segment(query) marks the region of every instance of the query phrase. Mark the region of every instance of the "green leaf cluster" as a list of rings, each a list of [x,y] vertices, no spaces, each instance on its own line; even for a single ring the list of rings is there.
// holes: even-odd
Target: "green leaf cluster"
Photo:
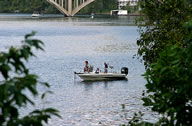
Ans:
[[[141,0],[140,2],[140,6],[142,9],[142,13],[146,14],[145,15],[145,19],[144,21],[145,23],[140,25],[140,39],[136,42],[139,47],[138,51],[138,55],[143,57],[144,63],[147,68],[151,63],[156,62],[156,59],[160,58],[159,57],[159,53],[163,50],[168,46],[172,45],[177,44],[182,47],[185,46],[183,42],[184,38],[186,34],[186,29],[183,28],[183,24],[191,18],[192,12],[191,4],[189,4],[187,0]]]
[[[143,97],[144,105],[148,106],[152,106],[152,110],[157,112],[161,114],[163,114],[163,122],[161,119],[161,124],[162,122],[168,125],[191,125],[192,123],[192,87],[192,54],[192,29],[192,22],[190,22],[189,28],[187,25],[187,29],[190,29],[190,32],[188,36],[186,36],[187,40],[186,41],[187,47],[184,48],[177,45],[169,45],[171,46],[165,48],[159,55],[160,56],[155,63],[151,64],[150,69],[148,69],[144,75],[147,81],[146,87],[147,89],[147,93],[150,93],[145,97]]]
[[[23,125],[39,126],[43,125],[43,122],[48,123],[48,119],[53,115],[59,116],[58,111],[52,108],[45,109],[41,110],[36,110],[27,115],[22,118],[20,117],[19,110],[20,108],[25,107],[28,103],[32,105],[36,104],[24,93],[28,90],[32,95],[33,96],[37,96],[38,94],[37,88],[37,84],[40,84],[46,87],[50,87],[48,86],[50,85],[44,82],[41,82],[38,80],[38,76],[34,74],[30,74],[29,70],[25,65],[25,64],[29,59],[31,57],[35,56],[33,52],[34,49],[41,50],[43,50],[43,42],[40,40],[32,38],[35,34],[35,32],[30,33],[32,34],[27,34],[24,41],[22,41],[22,45],[21,46],[16,48],[12,46],[8,51],[9,52],[0,52],[0,71],[2,80],[0,82],[0,126],[25,126]]]
[[[36,11],[48,13],[54,13],[58,12],[56,8],[55,8],[46,1],[48,0],[1,0],[0,3],[0,12],[11,12],[18,11],[22,13],[33,13],[31,12]]]
[[[191,1],[187,0],[142,0],[140,2],[142,10],[146,17],[145,23],[140,26],[141,38],[136,42],[139,46],[138,53],[139,56],[143,57],[143,60],[146,67],[146,72],[144,75],[147,81],[146,88],[147,88],[142,99],[145,106],[150,106],[153,111],[157,112],[163,116],[155,125],[188,126],[192,125],[192,71],[192,23],[191,18],[192,7]]]

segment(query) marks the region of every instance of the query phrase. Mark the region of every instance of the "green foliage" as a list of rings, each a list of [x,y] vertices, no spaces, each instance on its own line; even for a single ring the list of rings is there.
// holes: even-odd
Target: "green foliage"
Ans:
[[[26,13],[33,13],[31,12],[36,11],[48,13],[54,13],[59,11],[56,11],[56,8],[53,8],[52,5],[51,5],[46,1],[48,0],[1,0],[0,3],[0,12],[13,12],[17,10],[19,10],[19,12]]]
[[[45,13],[60,13],[56,8],[47,2],[47,0],[1,0],[0,3],[0,12],[13,12],[17,10],[22,13],[32,13],[33,11],[37,11]],[[95,1],[81,10],[80,13],[81,14],[99,13],[110,13],[110,10],[115,9],[117,9],[117,0],[97,0]]]
[[[117,9],[117,2],[119,1],[115,0],[96,0],[89,5],[82,9],[79,13],[81,14],[85,14],[88,13],[86,14],[95,13],[110,13],[111,10],[116,9]]]
[[[142,117],[144,114],[140,112],[136,113],[134,113],[134,117],[129,121],[128,125],[124,125],[127,126],[157,126],[155,124],[148,122],[143,121],[142,118]]]
[[[132,119],[128,121],[130,122],[126,123],[128,124],[123,124],[119,126],[156,126],[158,125],[149,122],[143,121],[143,120],[142,116],[145,115],[141,112],[137,112],[139,113],[134,113],[134,115]]]
[[[164,118],[166,118],[166,124],[187,125],[191,125],[192,123],[192,119],[191,121],[192,115],[192,77],[191,79],[192,73],[192,55],[191,57],[192,51],[192,22],[188,23],[187,22],[186,29],[189,33],[185,38],[185,44],[188,45],[184,48],[177,45],[173,45],[169,47],[166,47],[160,54],[160,56],[156,63],[151,64],[151,69],[148,69],[145,75],[147,82],[146,86],[147,88],[147,92],[149,92],[153,94],[143,98],[147,106],[152,106],[152,110],[162,114],[164,114]]]
[[[138,54],[143,57],[144,62],[146,67],[146,72],[144,75],[147,81],[146,87],[147,89],[143,98],[144,104],[146,106],[151,106],[152,110],[162,114],[162,118],[155,125],[182,125],[187,126],[192,125],[192,77],[191,79],[192,73],[192,21],[188,22],[191,18],[191,9],[192,9],[190,1],[186,0],[160,0],[156,1],[152,0],[144,0],[140,2],[143,12],[146,16],[147,20],[145,24],[141,28],[140,32],[141,36],[137,43],[139,46]]]
[[[183,24],[190,19],[192,13],[191,4],[188,3],[187,0],[176,0],[178,1],[172,0],[141,0],[140,2],[140,6],[142,9],[142,13],[144,13],[146,17],[145,24],[140,26],[140,32],[141,36],[139,40],[137,42],[138,47],[139,45],[138,55],[143,57],[144,63],[147,68],[151,63],[156,62],[156,61],[159,57],[159,53],[167,47],[167,46],[177,44],[182,47],[184,46],[183,41],[186,34],[186,30],[183,28]]]
[[[0,52],[0,72],[2,76],[1,75],[0,88],[0,125],[6,126],[4,125],[11,126],[22,126],[26,125],[35,126],[39,126],[43,125],[43,122],[48,123],[48,119],[52,116],[50,115],[55,115],[59,117],[58,112],[58,111],[52,108],[49,108],[41,110],[35,110],[28,115],[27,115],[22,118],[20,118],[19,109],[27,105],[28,103],[32,105],[36,104],[24,93],[28,90],[33,96],[37,96],[38,92],[36,88],[38,83],[46,87],[50,87],[48,83],[38,81],[38,76],[34,74],[30,74],[24,63],[28,61],[30,57],[31,57],[35,56],[32,50],[36,49],[39,50],[43,50],[43,42],[39,40],[31,38],[36,34],[33,31],[31,34],[27,34],[24,41],[22,41],[22,45],[18,48],[12,47],[7,51],[9,52]],[[44,97],[43,95],[42,98]]]
[[[132,13],[139,14],[139,4],[135,5],[136,6],[131,6],[129,2],[126,6],[122,7],[121,8],[121,9],[129,11],[128,12],[128,13]]]

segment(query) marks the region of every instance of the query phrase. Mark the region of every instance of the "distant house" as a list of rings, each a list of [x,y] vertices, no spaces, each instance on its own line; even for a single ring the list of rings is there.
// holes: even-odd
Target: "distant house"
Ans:
[[[140,0],[118,0],[118,9],[116,10],[111,10],[111,15],[120,15],[118,16],[123,15],[128,15],[128,13],[135,13],[138,9],[139,8],[135,8],[139,1]],[[129,6],[132,8],[128,10],[126,7]]]
[[[131,6],[136,6],[139,0],[118,0],[118,5],[119,9],[120,9],[128,5]]]

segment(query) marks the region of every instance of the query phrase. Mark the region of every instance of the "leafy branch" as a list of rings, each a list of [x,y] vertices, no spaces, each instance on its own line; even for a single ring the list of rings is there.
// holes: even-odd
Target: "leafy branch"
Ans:
[[[52,108],[49,108],[41,110],[35,110],[28,115],[22,118],[19,118],[19,109],[25,106],[29,103],[34,106],[36,104],[24,93],[27,89],[34,97],[38,96],[37,84],[40,84],[44,86],[49,88],[50,87],[48,83],[42,82],[38,80],[38,76],[34,74],[30,74],[29,70],[25,65],[25,63],[29,61],[29,58],[36,56],[35,55],[33,51],[34,49],[43,51],[43,47],[44,45],[42,41],[37,39],[34,39],[35,32],[32,32],[32,33],[25,35],[25,39],[22,41],[22,45],[18,48],[16,48],[12,46],[9,48],[8,52],[0,52],[0,72],[3,78],[3,79],[0,83],[0,125],[14,126],[23,125],[39,126],[43,125],[43,122],[48,123],[48,119],[53,115],[59,117],[60,117],[57,110]],[[43,93],[42,98],[41,96],[42,100],[45,97],[46,93]],[[10,76],[14,74],[14,77]]]

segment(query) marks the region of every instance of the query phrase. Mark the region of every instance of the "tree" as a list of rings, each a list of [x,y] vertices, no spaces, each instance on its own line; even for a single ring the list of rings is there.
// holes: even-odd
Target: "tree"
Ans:
[[[47,2],[47,0],[1,0],[0,3],[0,12],[15,12],[13,11],[18,10],[23,13],[32,13],[34,11],[43,11],[45,13],[60,13],[55,7]],[[109,14],[110,10],[112,10],[117,8],[117,0],[97,0],[88,5],[79,12],[85,14],[85,13],[89,13],[89,14],[93,12],[96,13],[104,13],[108,12]]]
[[[142,9],[142,13],[144,13],[146,17],[145,24],[140,25],[140,35],[141,33],[140,39],[136,42],[139,47],[138,51],[138,55],[143,57],[144,63],[147,68],[151,63],[156,62],[156,58],[157,60],[160,52],[166,47],[170,45],[177,44],[182,47],[184,46],[183,43],[184,37],[186,33],[185,29],[183,28],[183,24],[190,19],[192,13],[191,8],[191,4],[190,4],[185,0],[141,0],[140,2],[140,6]]]
[[[43,11],[55,13],[56,9],[57,8],[51,8],[53,6],[51,5],[45,0],[1,0],[0,3],[0,8],[1,12],[15,12],[13,11],[18,10],[23,13],[32,13],[34,11]],[[50,10],[48,10],[49,7],[50,8],[52,9]]]
[[[146,23],[141,25],[140,29],[141,37],[137,42],[139,46],[138,53],[139,56],[143,57],[143,60],[146,67],[146,72],[144,75],[147,81],[146,87],[146,91],[142,99],[145,106],[150,106],[153,111],[157,112],[163,116],[155,125],[183,125],[185,126],[192,125],[192,91],[191,93],[192,87],[192,46],[192,21],[190,21],[192,12],[191,2],[190,4],[188,0],[141,0],[141,6],[142,10],[146,17]]]
[[[163,114],[163,116],[162,120],[160,120],[159,124],[172,125],[183,125],[187,126],[192,125],[192,89],[192,54],[192,20],[191,22],[187,24],[186,28],[189,32],[185,40],[187,47],[184,48],[179,46],[178,44],[173,45],[169,45],[171,46],[165,48],[159,55],[159,57],[155,63],[151,64],[151,68],[146,71],[145,75],[144,75],[147,81],[146,85],[148,94],[146,97],[143,97],[144,105],[148,106],[152,106],[152,110],[157,112],[161,114]]]
[[[94,13],[110,13],[110,11],[117,8],[117,0],[96,0],[89,5],[85,7],[81,10],[80,11],[79,13],[89,13],[87,14]]]
[[[53,115],[60,117],[58,114],[58,111],[52,108],[48,108],[40,110],[35,110],[27,115],[23,117],[20,117],[19,110],[21,108],[27,105],[28,104],[35,105],[35,103],[24,93],[28,90],[34,97],[38,95],[37,86],[37,84],[40,84],[46,87],[49,87],[49,83],[41,82],[38,80],[38,76],[34,74],[30,74],[28,67],[27,69],[24,63],[28,61],[30,57],[31,57],[35,56],[32,50],[35,49],[39,50],[43,50],[42,45],[43,47],[43,42],[39,40],[31,38],[36,34],[33,31],[31,34],[27,34],[24,41],[22,41],[22,44],[20,48],[10,47],[10,49],[6,52],[0,52],[0,71],[2,78],[1,76],[0,87],[0,126],[24,126],[28,125],[33,126],[40,126],[44,124],[42,123],[48,123],[48,119]],[[50,92],[49,91],[42,94],[42,99],[45,97],[46,93]]]

